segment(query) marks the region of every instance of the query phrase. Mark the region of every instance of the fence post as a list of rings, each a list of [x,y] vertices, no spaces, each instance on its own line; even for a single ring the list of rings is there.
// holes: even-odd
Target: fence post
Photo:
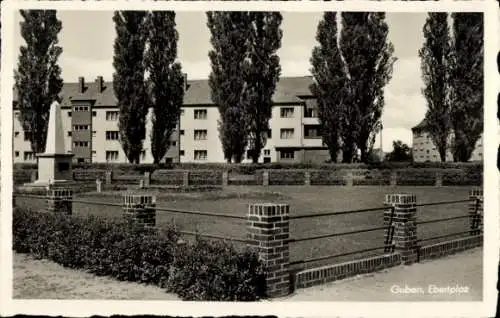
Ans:
[[[402,264],[408,265],[418,261],[417,233],[416,214],[416,196],[411,194],[387,194],[385,197],[385,205],[394,209],[392,223],[394,228],[393,243],[394,241],[395,252],[399,252],[401,255]],[[389,220],[386,221],[388,210],[384,214],[384,224],[388,224]]]
[[[471,201],[469,204],[469,223],[470,235],[479,235],[481,231],[479,229],[482,223],[483,207],[483,188],[472,188],[469,193],[469,198]]]
[[[397,186],[397,179],[398,175],[397,171],[391,171],[390,180],[390,185],[393,186]]]
[[[107,184],[111,184],[112,182],[112,174],[113,174],[111,170],[109,170],[105,172],[105,183]]]
[[[308,186],[311,185],[311,172],[309,171],[305,171],[304,174],[304,185]]]
[[[264,186],[268,186],[269,184],[269,170],[268,172],[267,170],[263,172],[263,184]]]
[[[435,185],[437,187],[442,187],[442,182],[443,176],[441,172],[437,171],[435,174],[435,180],[436,178]]]
[[[96,179],[96,190],[98,193],[102,192],[102,181],[100,179]]]
[[[185,187],[189,186],[189,171],[184,171],[183,174],[183,186]]]
[[[227,187],[228,185],[228,171],[223,171],[222,174],[222,185],[223,187]]]
[[[38,174],[37,170],[35,170],[31,172],[30,177],[30,182],[33,183],[37,181],[37,174]]]
[[[346,186],[352,187],[353,185],[354,175],[352,171],[348,171],[346,175]]]
[[[57,188],[49,186],[46,193],[47,203],[47,208],[48,212],[56,213],[63,213],[68,215],[72,215],[72,206],[73,192],[71,188]]]
[[[149,172],[145,172],[144,175],[144,187],[149,187],[150,185],[151,177],[151,173]]]
[[[147,194],[125,193],[123,197],[124,199],[123,204],[123,208],[124,218],[129,222],[136,225],[150,227],[154,227],[156,224],[156,197],[153,195]]]
[[[257,249],[259,256],[265,268],[266,274],[266,294],[270,297],[277,297],[289,295],[291,289],[291,285],[289,267],[289,260],[290,256],[289,249],[289,204],[257,203],[255,204],[250,204],[247,216],[247,233],[248,245]]]

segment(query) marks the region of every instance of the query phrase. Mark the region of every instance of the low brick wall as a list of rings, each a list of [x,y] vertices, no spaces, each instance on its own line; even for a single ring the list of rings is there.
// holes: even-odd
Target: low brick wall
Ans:
[[[475,248],[483,245],[483,234],[475,236],[471,236],[463,238],[456,239],[449,241],[420,247],[419,254],[419,260],[432,259],[441,257],[453,254],[469,249]]]
[[[401,257],[399,253],[394,253],[392,254],[382,255],[353,261],[304,270],[296,273],[295,275],[295,288],[305,288],[330,282],[361,274],[369,273],[396,266],[401,264]]]

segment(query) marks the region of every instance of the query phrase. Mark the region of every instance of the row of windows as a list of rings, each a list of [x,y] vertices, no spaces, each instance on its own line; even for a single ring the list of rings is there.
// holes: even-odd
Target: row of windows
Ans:
[[[89,129],[89,125],[74,125],[73,128],[73,130],[78,131],[88,131]]]

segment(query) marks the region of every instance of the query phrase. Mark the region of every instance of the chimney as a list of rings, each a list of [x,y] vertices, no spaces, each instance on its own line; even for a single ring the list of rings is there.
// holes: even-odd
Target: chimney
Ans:
[[[98,93],[101,93],[103,91],[104,87],[104,83],[103,78],[102,76],[98,76],[96,80],[97,87]]]
[[[78,78],[79,82],[79,93],[83,94],[82,93],[84,92],[85,86],[85,82],[84,77],[80,77]]]

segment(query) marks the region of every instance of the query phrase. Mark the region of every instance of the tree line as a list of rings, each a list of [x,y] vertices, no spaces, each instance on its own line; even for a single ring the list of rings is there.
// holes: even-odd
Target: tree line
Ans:
[[[310,60],[313,79],[310,89],[317,102],[321,136],[333,162],[353,162],[359,153],[361,161],[367,162],[377,134],[382,126],[381,117],[385,103],[384,89],[391,79],[395,58],[393,45],[388,38],[389,29],[384,12],[325,12],[317,28],[317,45],[313,48]],[[246,156],[256,163],[267,142],[274,92],[281,73],[280,59],[277,52],[281,45],[283,16],[278,12],[206,12],[212,48],[208,53],[211,66],[209,81],[212,101],[217,105],[220,115],[218,126],[224,156],[227,162],[241,162]],[[146,132],[146,116],[152,108],[151,150],[155,163],[159,163],[168,150],[170,137],[177,124],[185,91],[185,81],[177,54],[178,33],[176,29],[175,13],[170,11],[115,11],[113,17],[116,33],[113,62],[113,85],[119,111],[119,140],[130,163],[139,163]],[[483,62],[483,19],[480,13],[452,13],[453,31],[449,30],[447,13],[429,13],[424,28],[424,44],[419,52],[425,86],[423,91],[428,107],[426,115],[427,128],[443,160],[450,142],[455,161],[468,161],[482,130]],[[57,60],[62,51],[57,38],[63,26],[54,10],[22,10],[21,34],[26,43],[21,47],[15,78],[20,114],[19,118],[35,153],[44,152],[50,103],[57,99],[63,85]]]

